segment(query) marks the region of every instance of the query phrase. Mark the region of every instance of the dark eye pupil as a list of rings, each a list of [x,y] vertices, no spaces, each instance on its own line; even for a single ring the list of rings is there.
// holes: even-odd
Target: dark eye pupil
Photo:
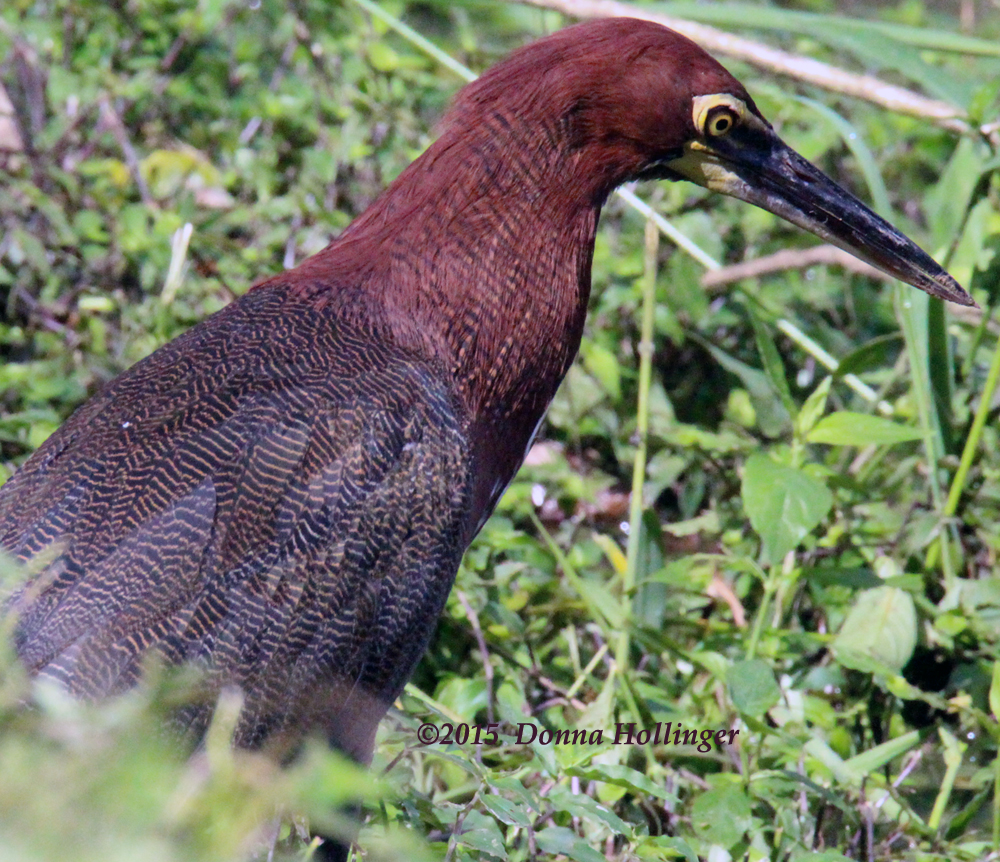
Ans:
[[[724,131],[728,128],[729,124],[728,118],[719,118],[716,122],[716,130],[720,132]]]

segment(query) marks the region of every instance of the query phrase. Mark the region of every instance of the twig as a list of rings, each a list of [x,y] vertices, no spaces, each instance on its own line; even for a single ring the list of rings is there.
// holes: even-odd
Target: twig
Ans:
[[[601,643],[594,655],[570,687],[565,693],[567,700],[573,701],[575,693],[579,690],[589,677],[591,673],[597,665],[604,657],[609,649],[609,645],[606,643]]]
[[[268,85],[268,92],[276,93],[289,67],[294,56],[294,50],[299,44],[299,36],[290,39],[286,45]],[[263,124],[262,117],[254,116],[248,122],[239,136],[239,143],[244,146],[251,141]],[[304,27],[300,21],[299,26]]]
[[[449,862],[453,858],[464,821],[479,799],[480,793],[478,789],[472,798],[459,814],[456,819],[454,828],[450,837],[446,854],[444,858],[443,862]]]
[[[900,773],[892,783],[892,788],[898,788],[902,783],[919,764],[923,757],[923,749],[916,749],[909,754]],[[879,804],[879,808],[884,800],[889,797],[883,797]]]
[[[473,630],[482,657],[487,688],[487,710],[488,722],[492,723],[494,718],[493,705],[493,685],[494,673],[487,644],[477,614],[468,601],[463,591],[457,589],[456,593],[460,603],[465,611]]]
[[[19,130],[14,107],[1,81],[0,84],[0,152],[11,153],[24,151],[25,147],[24,142]]]
[[[42,68],[36,51],[28,43],[16,38],[11,50],[18,88],[22,103],[24,126],[22,132],[25,147],[30,150],[34,149],[33,142],[42,131],[46,122],[47,110],[45,93],[46,89],[46,75]]]
[[[63,159],[67,152],[73,144],[73,138],[80,127],[92,121],[94,113],[97,109],[95,105],[89,104],[79,108],[69,123],[49,149],[49,156],[52,162],[63,164]]]
[[[159,67],[159,72],[164,73],[169,72],[174,63],[188,43],[189,37],[187,31],[180,33],[175,39],[161,61]]]
[[[557,701],[569,704],[581,711],[585,709],[587,704],[576,698],[572,697],[568,697],[566,691],[544,675],[536,674],[536,678],[541,685],[558,696]]]
[[[80,337],[73,329],[59,322],[53,315],[50,309],[29,294],[23,286],[18,285],[14,289],[14,296],[28,306],[29,314],[41,322],[43,327],[62,336],[70,348],[74,348],[80,345]]]
[[[965,132],[970,129],[960,109],[947,103],[929,98],[869,75],[858,75],[813,59],[792,54],[763,43],[730,34],[710,26],[654,12],[616,0],[521,0],[525,4],[556,10],[578,18],[626,16],[657,22],[671,28],[715,52],[739,59],[761,68],[827,89],[871,102],[900,113],[926,118],[951,131]]]
[[[701,286],[707,289],[715,289],[741,280],[789,270],[801,270],[817,265],[830,265],[839,266],[852,272],[892,283],[895,279],[837,247],[828,244],[804,249],[786,249],[773,254],[706,272],[701,279]]]
[[[143,204],[149,207],[155,207],[156,203],[141,173],[138,156],[130,140],[124,123],[112,107],[108,98],[104,96],[100,102],[100,123],[112,132],[123,154],[125,163],[139,191]]]

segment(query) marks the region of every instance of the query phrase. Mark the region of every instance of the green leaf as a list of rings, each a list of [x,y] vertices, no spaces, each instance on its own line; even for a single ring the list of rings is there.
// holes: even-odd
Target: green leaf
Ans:
[[[893,421],[872,415],[845,411],[841,411],[829,415],[820,420],[806,436],[806,440],[811,443],[848,446],[889,445],[921,439],[921,431],[916,428],[902,425]]]
[[[540,850],[553,854],[561,854],[570,859],[579,862],[606,862],[605,856],[592,848],[571,830],[563,827],[549,827],[535,834],[536,842]]]
[[[468,813],[463,822],[460,837],[461,843],[474,849],[499,859],[504,860],[508,858],[503,836],[495,820],[474,810]]]
[[[781,694],[780,689],[775,680],[773,671],[766,661],[758,659],[733,663],[727,673],[727,684],[732,702],[741,713],[754,717],[760,717],[779,701]]]
[[[794,416],[796,412],[795,404],[792,398],[788,384],[784,365],[773,337],[766,324],[757,312],[752,302],[747,302],[745,306],[752,326],[765,373],[780,398],[783,405],[790,416]]]
[[[921,732],[914,730],[869,749],[844,761],[845,766],[862,776],[870,774],[915,747],[921,740]]]
[[[939,28],[850,18],[841,14],[833,15],[736,2],[706,4],[684,0],[658,3],[659,8],[693,20],[739,28],[751,26],[755,29],[774,30],[815,35],[821,34],[832,27],[848,32],[871,33],[908,45],[939,51],[947,51],[1000,58],[1000,48],[993,39],[968,36]]]
[[[994,719],[1000,719],[1000,661],[994,661],[993,665],[991,685],[989,691],[989,707]]]
[[[618,764],[610,764],[592,763],[582,767],[573,767],[566,771],[568,775],[577,776],[583,779],[601,781],[625,788],[639,794],[647,794],[667,801],[676,802],[677,798],[674,794],[650,780],[647,776],[630,767]]]
[[[389,46],[383,42],[375,42],[368,47],[368,58],[373,68],[377,71],[385,73],[390,73],[396,70],[399,66],[400,62],[399,55]]]
[[[807,576],[810,583],[822,586],[838,585],[848,587],[852,589],[867,589],[883,585],[883,581],[869,568],[857,567],[850,568],[842,567],[826,567],[808,570]]]
[[[613,594],[605,584],[592,580],[579,578],[574,584],[584,598],[596,608],[600,610],[614,627],[619,628],[625,625],[627,612],[620,599]]]
[[[833,377],[827,376],[806,399],[795,420],[795,431],[799,438],[808,434],[825,411],[826,404]]]
[[[926,195],[926,212],[934,242],[941,246],[949,245],[960,231],[966,216],[968,206],[985,164],[985,148],[978,146],[972,138],[961,138],[938,183]]]
[[[825,485],[798,469],[779,464],[763,453],[755,453],[745,463],[742,487],[743,503],[754,529],[762,539],[764,551],[769,561],[776,562],[797,545],[827,514],[832,507],[833,497]]]
[[[907,592],[896,587],[883,586],[859,593],[834,642],[834,647],[841,662],[850,667],[851,653],[872,658],[897,672],[908,662],[916,645],[918,632],[916,611],[912,596]]]
[[[581,345],[580,353],[585,369],[601,384],[613,401],[618,401],[621,396],[621,374],[620,367],[617,357],[609,350],[603,346],[589,339],[585,339]]]
[[[1000,231],[1000,216],[990,198],[984,198],[974,205],[968,213],[960,237],[949,262],[949,270],[960,283],[970,286],[976,273],[989,270],[994,257],[997,253],[996,238]]]
[[[687,862],[699,862],[697,855],[687,842],[679,838],[666,836],[656,836],[642,841],[635,849],[640,859],[672,860],[682,858]]]
[[[773,383],[767,374],[736,359],[714,345],[692,333],[690,337],[703,345],[723,368],[735,375],[742,381],[749,394],[755,410],[761,431],[768,437],[774,437],[783,433],[790,425],[790,415]]]
[[[516,826],[524,828],[530,828],[531,820],[523,807],[501,796],[488,794],[481,797],[484,806],[495,818],[508,825]]]
[[[808,853],[804,855],[794,857],[794,862],[853,862],[853,860],[836,851],[829,850],[818,853]]]
[[[729,848],[736,844],[753,825],[750,801],[739,783],[728,781],[716,781],[714,787],[696,797],[692,806],[691,818],[695,833],[705,840]]]
[[[890,365],[902,346],[902,336],[898,332],[875,337],[851,351],[841,359],[834,374],[839,378],[849,374],[860,374]]]
[[[588,795],[581,793],[571,793],[567,788],[558,787],[548,796],[557,810],[567,812],[574,816],[584,818],[596,823],[602,823],[617,834],[631,835],[632,828],[613,812],[599,803]]]

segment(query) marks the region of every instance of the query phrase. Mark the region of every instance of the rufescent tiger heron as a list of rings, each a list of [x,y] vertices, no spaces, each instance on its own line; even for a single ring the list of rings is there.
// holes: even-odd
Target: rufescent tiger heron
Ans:
[[[929,294],[969,306],[971,297],[921,249],[781,142],[740,83],[693,42],[659,25],[632,19],[607,19],[573,26],[518,50],[459,93],[437,140],[339,238],[301,265],[253,286],[244,296],[132,367],[76,412],[0,491],[0,541],[8,552],[38,569],[8,600],[19,657],[32,673],[51,678],[79,697],[103,698],[135,685],[148,658],[201,665],[210,691],[237,684],[245,697],[235,743],[287,755],[306,733],[317,732],[361,763],[370,759],[376,727],[425,649],[465,551],[514,474],[579,346],[591,281],[591,263],[598,217],[611,190],[635,178],[683,179],[761,206]],[[214,697],[188,708],[182,718],[196,731],[207,723]]]

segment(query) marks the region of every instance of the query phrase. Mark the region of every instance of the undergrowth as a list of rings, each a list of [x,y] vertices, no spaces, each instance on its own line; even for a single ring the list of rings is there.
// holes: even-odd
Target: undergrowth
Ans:
[[[799,255],[816,241],[768,214],[678,182],[635,190],[700,248],[700,260],[658,236],[624,200],[612,199],[601,222],[585,342],[525,466],[468,553],[430,651],[382,730],[372,771],[359,772],[316,743],[286,770],[226,745],[237,702],[226,696],[204,749],[182,751],[161,727],[181,685],[168,673],[112,704],[80,704],[27,680],[7,654],[0,683],[0,859],[227,860],[308,856],[309,827],[333,829],[347,799],[365,800],[364,858],[645,860],[987,859],[1000,847],[998,641],[1000,637],[1000,438],[996,431],[1000,222],[996,120],[1000,85],[1000,14],[980,3],[973,38],[935,6],[911,0],[838,15],[833,2],[767,6],[651,4],[948,100],[986,130],[959,135],[929,122],[728,62],[785,139],[933,252],[977,298],[983,311],[955,311],[916,292]],[[0,327],[0,455],[8,474],[101,384],[267,276],[321,249],[424,147],[461,77],[385,20],[400,19],[459,64],[480,71],[522,42],[569,22],[555,13],[497,0],[368,3],[9,0],[0,12],[0,78],[14,108],[1,110],[0,283],[7,313]],[[705,261],[728,265],[789,249],[794,253],[769,275],[701,286]],[[422,745],[420,732],[453,739]]]

